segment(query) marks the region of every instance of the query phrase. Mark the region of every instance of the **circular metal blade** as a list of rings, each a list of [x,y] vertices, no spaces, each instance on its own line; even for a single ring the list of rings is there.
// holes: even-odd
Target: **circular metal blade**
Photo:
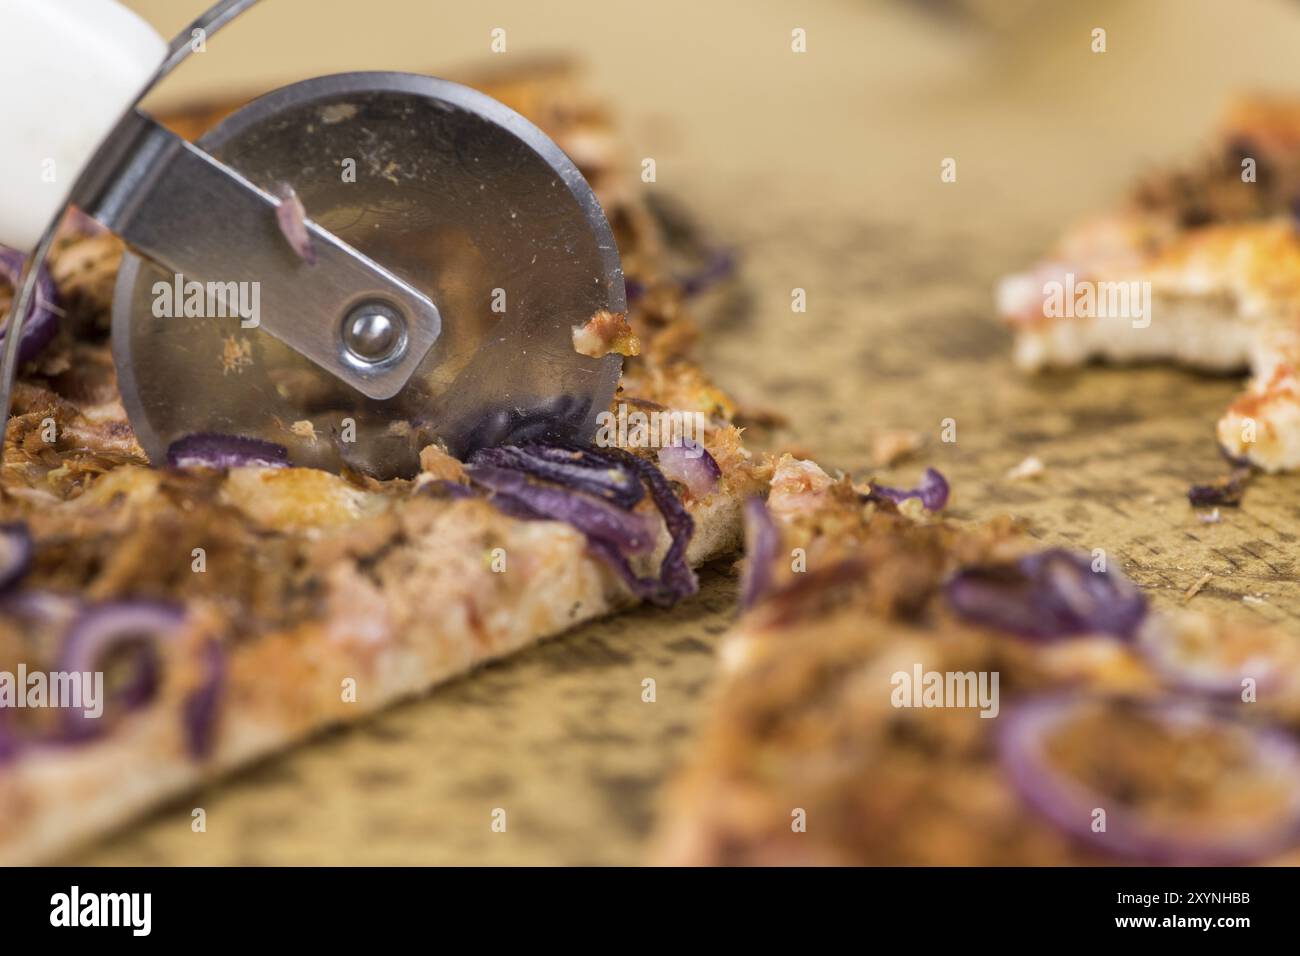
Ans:
[[[337,470],[346,465],[378,477],[409,476],[418,470],[418,451],[437,437],[462,456],[481,446],[540,437],[590,439],[616,388],[622,360],[615,354],[594,360],[574,352],[571,330],[601,310],[626,311],[623,277],[612,233],[595,196],[570,159],[536,127],[497,101],[457,83],[412,74],[354,73],[305,81],[255,100],[204,137],[199,145],[267,191],[287,182],[301,197],[309,217],[429,296],[442,314],[442,334],[403,392],[384,402],[367,398],[267,334],[234,318],[155,318],[156,284],[175,287],[176,277],[129,253],[119,273],[113,315],[113,343],[123,399],[142,446],[156,464],[177,438],[203,431],[257,437],[287,446],[294,463]],[[321,323],[339,323],[341,316],[321,315]]]

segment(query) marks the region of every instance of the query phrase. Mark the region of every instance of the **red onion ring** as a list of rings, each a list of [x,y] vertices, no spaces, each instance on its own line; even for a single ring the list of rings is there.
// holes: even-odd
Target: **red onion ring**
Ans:
[[[524,503],[534,512],[549,519],[567,522],[588,537],[609,542],[625,553],[646,553],[653,549],[655,538],[654,532],[643,517],[585,493],[567,488],[533,481],[525,473],[491,465],[472,464],[466,469],[472,480],[499,495]]]
[[[138,709],[153,700],[160,682],[161,662],[157,644],[179,630],[185,619],[185,612],[179,605],[148,600],[125,600],[90,605],[72,623],[63,639],[57,669],[63,672],[99,672],[109,655],[134,645],[138,647],[134,671],[129,682],[116,693],[115,700],[127,711]],[[67,741],[74,742],[97,736],[104,730],[102,718],[92,719],[80,711],[69,711],[66,716],[64,736]]]
[[[47,268],[43,264],[37,276],[37,290],[32,308],[24,323],[17,362],[21,365],[37,357],[52,341],[58,330],[58,295],[56,287]],[[0,278],[14,289],[16,300],[26,258],[23,254],[9,248],[0,246]],[[4,341],[8,327],[7,321],[4,328],[0,330],[0,342]]]
[[[1132,638],[1146,616],[1146,599],[1129,580],[1114,570],[1093,571],[1088,557],[1062,549],[1052,549],[1028,555],[1014,563],[966,567],[952,576],[944,589],[949,603],[958,615],[969,621],[1032,639],[1045,640],[1092,634],[1105,634],[1126,640]]]
[[[1157,864],[1230,865],[1253,861],[1284,851],[1300,840],[1300,747],[1290,735],[1274,727],[1264,727],[1235,720],[1200,702],[1169,699],[1141,702],[1050,694],[1006,708],[999,723],[997,745],[1001,761],[1015,790],[1026,804],[1059,829],[1086,846],[1123,857]],[[1238,734],[1250,745],[1256,766],[1276,772],[1289,788],[1287,808],[1277,821],[1217,834],[1204,825],[1173,827],[1142,819],[1139,812],[1120,806],[1117,799],[1094,791],[1050,766],[1044,745],[1053,732],[1085,706],[1130,706],[1174,731],[1205,733],[1221,730]],[[1093,812],[1098,806],[1106,811],[1106,831],[1093,832]]]
[[[695,524],[656,466],[619,448],[593,449],[560,442],[554,445],[527,444],[521,454],[502,454],[500,449],[483,449],[472,455],[466,469],[472,480],[493,492],[492,503],[502,512],[524,520],[548,519],[566,521],[585,534],[590,552],[601,558],[638,597],[665,606],[697,592],[699,586],[685,555]],[[658,578],[641,578],[634,572],[627,555],[652,551],[655,537],[652,527],[621,502],[637,503],[648,488],[672,541],[660,565]],[[606,472],[620,472],[620,478]]]
[[[477,465],[488,465],[520,471],[537,478],[552,482],[602,498],[624,509],[631,509],[645,497],[645,488],[636,476],[619,462],[594,450],[553,445],[528,444],[520,446],[506,446],[483,449],[473,455],[472,461]]]
[[[220,470],[241,467],[284,468],[290,465],[287,449],[281,445],[248,437],[204,433],[186,436],[173,442],[168,448],[166,456],[168,466],[174,468],[208,468]]]
[[[661,447],[658,451],[659,468],[667,479],[679,482],[687,487],[692,497],[698,500],[706,498],[715,491],[721,477],[721,470],[716,461],[702,445],[687,438],[681,444]]]
[[[661,562],[659,579],[660,592],[648,598],[654,603],[667,606],[698,592],[698,581],[686,558],[687,549],[694,530],[694,521],[675,494],[665,478],[653,464],[623,450],[615,448],[604,451],[634,471],[647,486],[664,522],[671,539],[670,547]]]

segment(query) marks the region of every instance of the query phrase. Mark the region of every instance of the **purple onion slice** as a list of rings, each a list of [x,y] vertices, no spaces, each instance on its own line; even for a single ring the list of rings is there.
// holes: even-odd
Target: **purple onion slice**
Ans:
[[[254,438],[207,433],[188,435],[172,443],[167,450],[167,464],[174,468],[200,468],[223,469],[242,467],[284,468],[290,465],[287,449],[283,446]]]
[[[202,650],[202,664],[204,671],[204,679],[201,685],[187,697],[183,705],[183,718],[188,751],[195,760],[209,756],[215,746],[217,725],[221,700],[226,686],[227,663],[224,650],[217,641],[209,641]]]
[[[497,510],[510,517],[520,520],[533,521],[554,520],[534,509],[523,500],[504,493],[493,492],[490,499],[491,503]],[[596,539],[587,537],[588,546]]]
[[[35,550],[33,538],[26,524],[21,522],[0,524],[0,595],[9,592],[18,584],[31,568]]]
[[[923,507],[929,511],[940,511],[946,506],[950,492],[949,484],[942,474],[933,468],[927,468],[919,485],[914,489],[899,489],[871,484],[869,498],[884,498],[897,504],[912,498],[919,499]]]
[[[492,503],[506,514],[526,520],[545,519],[565,521],[585,534],[590,552],[604,560],[638,597],[666,606],[694,593],[699,587],[685,555],[695,524],[665,478],[653,464],[618,448],[594,449],[563,443],[548,445],[529,443],[516,452],[498,448],[476,451],[466,469],[472,480],[493,492]],[[627,557],[653,550],[657,532],[643,517],[629,509],[643,498],[647,487],[672,539],[660,566],[658,578],[639,578]]]
[[[772,590],[773,570],[780,542],[780,533],[764,501],[758,498],[752,498],[746,501],[744,511],[744,528],[746,561],[741,580],[739,602],[742,611],[750,609]]]
[[[698,592],[698,581],[686,558],[686,554],[694,529],[694,521],[674,492],[662,473],[652,463],[617,448],[604,451],[622,461],[644,481],[671,537],[671,544],[661,562],[659,580],[661,592],[650,599],[657,604],[667,606]]]
[[[46,267],[42,266],[38,274],[35,300],[24,324],[19,350],[18,361],[20,365],[30,361],[46,348],[56,335],[58,328],[59,304],[57,289]],[[0,279],[13,288],[15,304],[19,293],[18,288],[26,258],[23,254],[0,245]],[[7,321],[4,329],[0,329],[0,343],[5,339],[8,326]]]
[[[658,452],[659,469],[670,480],[677,481],[686,486],[692,497],[698,500],[706,498],[715,491],[721,477],[721,470],[714,458],[701,444],[693,440],[687,439],[680,444],[661,447]]]
[[[1093,571],[1089,557],[1058,548],[1031,554],[1014,563],[974,566],[959,570],[945,586],[949,604],[959,616],[971,622],[1032,639],[1045,640],[1084,635],[1102,634],[1130,640],[1146,616],[1146,599],[1129,580],[1115,570]]]
[[[642,516],[585,493],[556,485],[535,482],[525,473],[491,465],[473,464],[466,468],[472,480],[499,495],[521,502],[534,512],[547,518],[568,523],[588,537],[607,541],[626,553],[646,553],[653,549],[655,538],[654,530]]]
[[[1084,846],[1132,860],[1165,865],[1237,865],[1277,855],[1300,842],[1300,748],[1292,735],[1279,729],[1238,720],[1207,703],[1166,698],[1152,701],[1082,697],[1052,694],[1005,708],[998,725],[997,750],[1013,787],[1028,806]],[[1104,830],[1097,831],[1100,810],[1104,811]],[[1063,764],[1075,760],[1074,772]]]
[[[593,449],[552,445],[530,444],[521,446],[506,446],[482,449],[470,458],[471,465],[485,465],[511,469],[605,499],[624,509],[631,509],[644,498],[645,490],[636,474],[620,461]]]
[[[159,685],[161,672],[160,643],[172,637],[184,624],[185,612],[180,606],[164,602],[147,600],[124,600],[90,605],[72,622],[63,640],[56,670],[73,673],[105,671],[115,658],[127,656],[129,670],[126,679],[116,688],[105,687],[105,695],[128,712],[152,701]],[[103,729],[103,718],[89,718],[80,710],[69,710],[66,715],[64,738],[70,741],[84,740],[98,735]]]
[[[304,205],[292,186],[286,183],[279,183],[272,192],[280,202],[276,210],[277,223],[282,234],[296,255],[309,266],[316,266],[318,259],[310,233],[306,225],[307,216]]]

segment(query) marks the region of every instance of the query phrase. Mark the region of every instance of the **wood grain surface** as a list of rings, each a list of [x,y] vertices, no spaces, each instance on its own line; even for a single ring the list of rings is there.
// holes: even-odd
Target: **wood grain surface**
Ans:
[[[780,412],[791,425],[755,442],[803,449],[828,466],[868,474],[871,436],[882,429],[913,428],[930,439],[917,457],[877,475],[904,483],[930,463],[950,476],[958,517],[1011,512],[1044,541],[1103,550],[1164,606],[1208,573],[1194,606],[1300,630],[1296,535],[1300,533],[1300,476],[1263,477],[1217,525],[1200,522],[1185,500],[1187,484],[1221,475],[1212,425],[1241,382],[1164,368],[1094,368],[1026,379],[1009,366],[1007,337],[992,318],[992,283],[1036,256],[1067,221],[1111,200],[1140,171],[1192,156],[1227,94],[1242,88],[1295,89],[1294,51],[1300,48],[1300,7],[1285,1],[1028,4],[993,23],[923,14],[897,3],[737,3],[666,3],[613,18],[594,3],[565,4],[560,27],[531,4],[495,4],[471,24],[476,30],[499,18],[525,46],[544,43],[591,59],[593,83],[618,110],[637,153],[658,159],[656,190],[666,208],[683,210],[745,259],[739,285],[702,302],[704,365],[741,400]],[[173,806],[73,860],[86,863],[612,864],[640,862],[661,784],[681,757],[710,686],[716,642],[732,618],[736,576],[726,563],[705,572],[701,596],[672,611],[644,609],[590,626],[466,677],[355,729],[338,732]],[[1005,472],[1031,454],[1046,466],[1035,481],[1008,481]],[[789,53],[789,30],[808,29],[809,53]],[[1088,51],[1093,26],[1108,30],[1108,53]],[[944,157],[958,159],[958,182],[939,182]],[[190,810],[207,809],[207,833],[190,832]],[[807,289],[808,313],[790,312],[794,287]],[[956,420],[957,442],[938,440],[944,418]],[[474,58],[444,45],[437,52],[458,65]],[[657,680],[657,701],[640,699],[644,678]],[[507,832],[490,829],[495,808],[507,810]]]

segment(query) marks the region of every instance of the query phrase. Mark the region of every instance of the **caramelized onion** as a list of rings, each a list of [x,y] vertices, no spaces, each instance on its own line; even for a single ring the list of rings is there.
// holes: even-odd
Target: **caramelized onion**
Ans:
[[[1031,554],[1013,563],[972,566],[958,571],[945,586],[948,602],[958,615],[974,623],[1034,639],[1046,640],[1088,634],[1103,634],[1130,640],[1146,616],[1146,599],[1129,580],[1115,570],[1093,571],[1089,558],[1060,548]]]

